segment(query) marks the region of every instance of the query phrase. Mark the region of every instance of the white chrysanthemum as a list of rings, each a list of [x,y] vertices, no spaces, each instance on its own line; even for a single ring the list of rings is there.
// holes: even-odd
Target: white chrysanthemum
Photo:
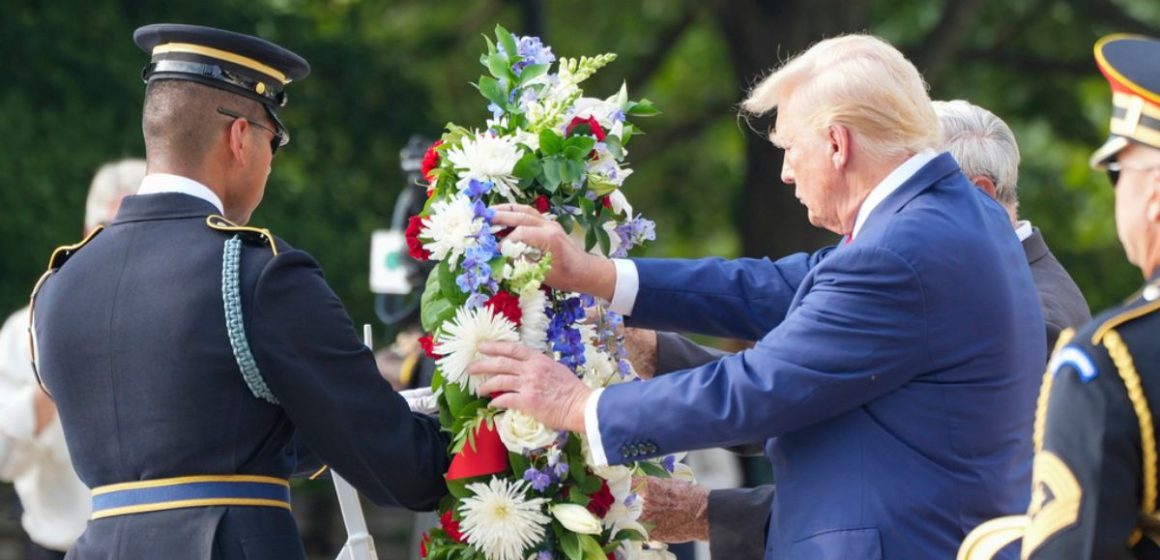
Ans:
[[[468,376],[465,371],[470,364],[481,357],[478,348],[481,343],[491,341],[519,342],[519,336],[513,323],[503,315],[494,313],[490,307],[484,306],[475,309],[459,308],[454,319],[446,323],[441,327],[436,339],[435,353],[442,355],[438,362],[445,380],[473,391],[483,382],[486,376]]]
[[[432,240],[424,244],[424,248],[430,252],[433,260],[441,261],[446,260],[453,269],[459,258],[470,248],[477,244],[476,236],[484,224],[483,220],[476,217],[471,200],[464,195],[457,195],[448,200],[442,200],[434,203],[431,208],[431,214],[422,220],[422,227],[420,237]]]
[[[466,488],[475,495],[463,499],[459,509],[461,516],[460,527],[466,541],[481,551],[490,560],[521,560],[523,550],[539,542],[543,537],[546,525],[550,520],[541,509],[547,500],[543,498],[526,498],[527,483],[523,481],[512,481],[501,478],[494,478],[486,484],[480,482],[468,484]]]
[[[522,157],[522,153],[514,138],[505,136],[495,136],[484,133],[473,138],[464,139],[460,146],[448,150],[446,156],[460,175],[460,180],[456,183],[460,190],[466,189],[471,180],[492,181],[496,193],[515,203],[514,194],[520,193],[517,185],[518,181],[512,174],[514,167]]]
[[[550,321],[546,313],[547,301],[546,295],[537,286],[529,286],[519,294],[519,301],[521,312],[521,324],[519,328],[520,339],[523,344],[537,351],[543,352],[548,348],[547,339],[547,331]]]
[[[496,426],[501,440],[509,451],[513,453],[522,454],[550,446],[558,439],[559,435],[558,431],[552,430],[529,415],[520,411],[511,409],[496,416]]]

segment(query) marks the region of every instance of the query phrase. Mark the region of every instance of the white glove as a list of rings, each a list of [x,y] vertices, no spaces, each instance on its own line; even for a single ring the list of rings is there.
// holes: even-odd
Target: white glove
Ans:
[[[438,413],[437,397],[429,387],[419,388],[399,391],[399,393],[406,401],[412,411],[424,414],[433,415]]]

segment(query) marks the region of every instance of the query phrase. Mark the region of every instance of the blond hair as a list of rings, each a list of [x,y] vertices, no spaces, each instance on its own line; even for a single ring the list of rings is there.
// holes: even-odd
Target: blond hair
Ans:
[[[741,106],[744,111],[755,116],[769,113],[790,99],[801,100],[803,123],[820,130],[835,124],[845,126],[862,139],[862,145],[868,155],[879,160],[911,155],[924,149],[938,147],[940,139],[939,122],[932,108],[927,86],[914,65],[892,46],[877,37],[863,34],[852,34],[824,40],[789,60],[755,86]]]
[[[85,230],[89,231],[97,226],[111,221],[118,202],[122,197],[136,193],[146,173],[146,161],[139,159],[127,159],[105,164],[98,170],[91,183],[86,201],[85,222]]]

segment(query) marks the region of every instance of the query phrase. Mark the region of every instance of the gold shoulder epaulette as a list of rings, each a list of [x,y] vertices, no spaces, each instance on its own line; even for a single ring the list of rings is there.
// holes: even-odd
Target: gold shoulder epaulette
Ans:
[[[239,233],[246,239],[269,246],[275,256],[278,254],[277,244],[274,237],[268,229],[240,226],[220,215],[211,215],[206,218],[206,224],[211,228],[219,231]]]
[[[1160,309],[1160,298],[1153,296],[1150,300],[1147,296],[1149,293],[1149,288],[1153,288],[1155,285],[1150,285],[1140,292],[1145,301],[1142,305],[1127,309],[1113,316],[1100,325],[1094,332],[1091,338],[1091,342],[1094,346],[1100,344],[1107,333],[1121,325],[1152,313]]]
[[[53,270],[58,268],[64,264],[68,259],[92,240],[104,229],[104,226],[96,226],[85,238],[78,242],[73,244],[61,246],[55,249],[50,257],[48,270]]]

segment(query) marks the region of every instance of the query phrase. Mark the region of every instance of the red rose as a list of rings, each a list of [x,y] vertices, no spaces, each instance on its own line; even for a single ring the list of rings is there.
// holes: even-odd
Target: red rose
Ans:
[[[424,335],[418,339],[418,341],[425,354],[430,358],[434,360],[439,360],[442,356],[434,352],[434,343],[431,335]]]
[[[427,261],[432,254],[424,248],[422,242],[419,238],[422,226],[422,218],[419,216],[412,216],[409,219],[405,234],[410,256],[419,261]]]
[[[600,201],[602,206],[607,209],[611,209],[612,206],[609,195],[606,195],[602,197],[601,196]]]
[[[453,515],[451,509],[442,514],[440,519],[442,528],[447,534],[449,538],[456,542],[463,542],[462,535],[459,522],[453,519]]]
[[[519,305],[519,298],[508,292],[501,291],[489,299],[484,305],[490,307],[494,313],[502,315],[507,318],[519,328],[522,318],[522,311]]]
[[[606,133],[595,118],[591,116],[585,119],[578,117],[574,117],[569,125],[566,127],[565,136],[568,137],[572,136],[573,129],[579,126],[587,126],[591,134],[595,136],[596,140],[602,142],[606,139]]]
[[[615,501],[613,496],[606,481],[602,481],[601,488],[591,496],[587,508],[591,512],[602,520],[608,512]]]
[[[421,164],[421,175],[429,182],[431,181],[430,172],[439,166],[440,156],[436,148],[443,144],[442,140],[438,140],[429,147],[425,154]]]
[[[545,213],[549,211],[550,206],[548,198],[544,195],[539,195],[532,201],[532,206],[541,213]]]
[[[425,533],[419,545],[420,555],[421,558],[426,558],[428,554],[427,546],[430,542],[430,538],[428,534]]]

